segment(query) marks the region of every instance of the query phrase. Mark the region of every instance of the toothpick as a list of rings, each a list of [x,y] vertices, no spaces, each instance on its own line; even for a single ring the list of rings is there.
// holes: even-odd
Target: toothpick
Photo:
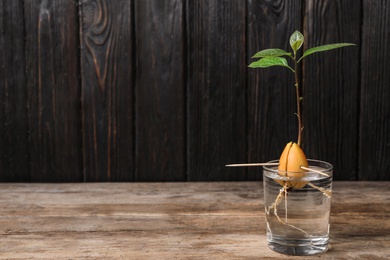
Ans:
[[[276,166],[280,164],[278,163],[246,163],[244,164],[229,164],[224,166],[229,167],[246,167],[250,166],[248,167],[261,166]]]
[[[278,163],[246,163],[244,164],[229,164],[224,166],[229,167],[246,167],[271,166],[277,166],[280,164]],[[300,168],[304,170],[305,170],[317,173],[324,176],[329,177],[331,177],[327,174],[322,172],[321,171],[306,167],[302,166]]]
[[[306,167],[302,166],[300,166],[301,169],[317,173],[324,176],[329,177],[331,177],[327,174],[322,172],[321,171]]]

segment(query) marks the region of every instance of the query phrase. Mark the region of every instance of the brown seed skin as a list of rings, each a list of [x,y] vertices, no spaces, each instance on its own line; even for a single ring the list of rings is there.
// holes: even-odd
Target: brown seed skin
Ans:
[[[281,176],[293,178],[301,178],[305,176],[305,170],[301,169],[301,166],[308,167],[307,159],[304,153],[300,147],[294,142],[289,142],[286,146],[281,155],[279,161],[278,172]],[[284,186],[285,184],[289,187],[297,188],[301,188],[305,186],[308,182],[298,181],[295,180],[291,181],[287,181],[287,183],[283,181],[276,181],[280,184]]]

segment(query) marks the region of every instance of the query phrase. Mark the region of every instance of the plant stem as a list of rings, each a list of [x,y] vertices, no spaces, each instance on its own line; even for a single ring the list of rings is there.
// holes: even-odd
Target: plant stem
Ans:
[[[295,79],[296,97],[297,109],[298,129],[298,135],[297,142],[298,146],[301,146],[302,138],[303,125],[302,121],[301,110],[301,99],[299,86],[298,73],[298,63],[296,59],[296,53],[294,53],[294,59],[293,57],[294,63],[294,73]]]

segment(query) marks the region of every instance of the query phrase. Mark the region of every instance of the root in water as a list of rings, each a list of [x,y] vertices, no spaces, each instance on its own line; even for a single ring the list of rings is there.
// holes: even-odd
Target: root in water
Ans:
[[[268,211],[269,213],[273,208],[273,212],[276,217],[280,223],[281,223],[297,230],[303,233],[309,237],[310,237],[310,233],[309,235],[307,232],[300,228],[288,223],[288,210],[287,212],[288,204],[287,196],[288,192],[288,185],[287,187],[288,182],[285,182],[285,183],[282,189],[280,189],[280,191],[274,203],[270,207]],[[285,221],[282,220],[278,213],[277,207],[282,201],[284,197],[285,201]]]
[[[313,184],[309,182],[308,185],[322,192],[323,194],[324,195],[329,198],[333,197],[332,196],[332,192],[329,190],[324,189]]]
[[[288,198],[287,200],[289,186],[288,188],[288,181],[286,181],[284,185],[280,190],[278,195],[276,198],[274,203],[268,208],[266,213],[269,214],[273,209],[273,213],[278,220],[278,221],[284,225],[288,226],[299,231],[303,233],[310,238],[311,236],[309,233],[302,229],[293,225],[288,223]],[[332,194],[331,191],[324,189],[313,184],[309,182],[307,185],[318,190],[323,193],[326,197],[331,198]],[[285,209],[285,213],[284,220],[285,218],[284,222],[280,216],[279,216],[277,208],[279,205],[283,200],[284,198],[285,202],[284,205]],[[311,239],[311,244],[313,244],[313,242]]]

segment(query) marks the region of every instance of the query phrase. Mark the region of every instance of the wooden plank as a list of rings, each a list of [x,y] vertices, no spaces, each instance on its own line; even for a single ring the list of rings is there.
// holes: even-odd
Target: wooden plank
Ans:
[[[187,56],[188,61],[187,106],[187,145],[188,177],[190,181],[235,180],[245,180],[245,169],[228,169],[223,166],[228,163],[246,162],[246,118],[245,95],[245,22],[246,14],[244,1],[187,1]]]
[[[137,77],[136,96],[136,181],[186,181],[185,166],[185,104],[184,33],[184,5],[182,0],[147,0],[147,1],[135,1],[136,20]]]
[[[193,183],[96,183],[62,184],[0,184],[0,249],[2,253],[0,259],[75,259],[79,258],[152,259],[301,259],[276,253],[267,248],[264,210],[263,187],[261,182],[209,182]],[[390,182],[335,182],[333,186],[330,237],[331,248],[328,252],[311,258],[332,259],[387,259],[390,255],[390,221]]]
[[[135,85],[134,80],[133,26],[132,1],[110,1],[82,0],[81,5],[81,63],[82,85],[82,116],[84,176],[84,181],[129,181],[134,180],[134,97],[133,93]]]
[[[24,46],[24,28],[23,5],[22,1],[1,1],[0,6],[0,82],[0,145],[1,149],[0,156],[0,181],[9,181],[13,182],[30,180],[29,171],[28,131],[26,97],[25,55]]]
[[[298,126],[297,126],[295,97],[294,76],[291,72],[284,68],[273,67],[266,69],[248,69],[248,102],[248,162],[264,162],[279,158],[286,144],[291,141],[297,141]],[[247,48],[247,64],[255,60],[250,58],[258,51],[269,48],[280,48],[287,51],[291,51],[289,40],[291,34],[296,30],[300,30],[301,26],[301,1],[286,1],[248,1],[248,25]],[[248,180],[262,180],[261,168],[250,168],[248,171]]]
[[[73,1],[48,1],[26,0],[25,4],[26,58],[27,87],[29,116],[30,139],[29,137],[31,166],[31,181],[55,182],[60,181],[82,181],[80,118],[80,85],[78,80],[79,76],[78,33],[77,9]]]
[[[334,180],[355,180],[357,176],[358,131],[359,113],[359,46],[315,54],[305,59],[303,71],[303,92],[304,142],[303,146],[308,157],[331,162],[334,166]],[[342,1],[322,0],[312,0],[306,2],[305,25],[304,34],[306,38],[305,48],[331,43],[348,42],[359,44],[360,36],[360,25],[361,4],[353,0]]]
[[[367,0],[363,2],[364,16],[363,16],[361,56],[362,60],[361,65],[362,71],[361,84],[360,131],[359,174],[359,179],[366,180],[390,180],[390,106],[389,102],[390,96],[390,75],[389,71],[390,63],[388,56],[390,52],[390,1],[371,1]]]

